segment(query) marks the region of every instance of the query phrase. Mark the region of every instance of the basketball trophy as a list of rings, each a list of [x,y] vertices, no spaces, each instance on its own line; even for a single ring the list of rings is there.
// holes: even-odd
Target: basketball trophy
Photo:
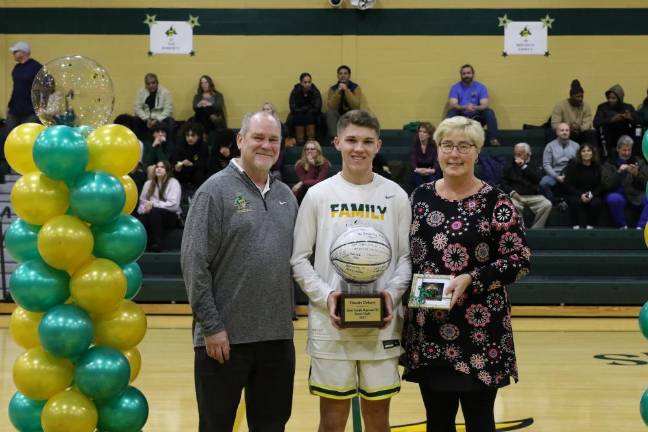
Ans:
[[[390,265],[392,253],[390,244],[386,236],[372,227],[364,226],[354,226],[341,233],[331,247],[330,254],[331,263],[343,280],[337,310],[341,318],[341,324],[342,328],[353,327],[382,327],[386,311],[383,296],[377,289],[375,282]]]

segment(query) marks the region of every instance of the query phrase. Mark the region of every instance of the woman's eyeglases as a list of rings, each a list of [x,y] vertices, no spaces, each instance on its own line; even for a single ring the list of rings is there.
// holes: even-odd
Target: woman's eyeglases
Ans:
[[[457,148],[458,152],[461,154],[468,154],[475,145],[474,144],[464,143],[455,144],[450,142],[441,142],[439,146],[440,150],[444,153],[451,153],[453,150],[453,148]]]

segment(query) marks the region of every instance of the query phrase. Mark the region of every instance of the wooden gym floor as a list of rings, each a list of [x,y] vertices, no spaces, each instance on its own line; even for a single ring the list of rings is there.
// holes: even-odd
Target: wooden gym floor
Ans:
[[[521,381],[500,391],[496,404],[496,419],[500,424],[497,430],[595,432],[612,431],[621,432],[646,430],[639,415],[639,400],[648,383],[648,342],[638,330],[637,319],[626,313],[627,318],[513,318]],[[191,317],[179,315],[149,316],[149,330],[140,347],[143,359],[142,372],[134,384],[148,396],[150,415],[145,431],[161,432],[197,431],[197,424],[192,371],[193,358],[190,334]],[[293,432],[316,431],[318,418],[318,400],[307,392],[308,358],[304,352],[308,321],[302,317],[295,324],[295,342],[297,353],[297,365],[293,411],[287,430]],[[426,427],[416,424],[426,419],[417,386],[404,382],[401,394],[392,399],[391,422],[393,431],[422,432]],[[0,318],[0,410],[6,413],[8,402],[15,391],[11,375],[13,361],[22,351],[11,339],[7,328],[10,316],[3,314]],[[237,421],[237,431],[248,431],[242,405]],[[0,418],[0,431],[13,430],[4,413]],[[346,430],[353,430],[350,420]],[[463,423],[460,415],[456,422]]]

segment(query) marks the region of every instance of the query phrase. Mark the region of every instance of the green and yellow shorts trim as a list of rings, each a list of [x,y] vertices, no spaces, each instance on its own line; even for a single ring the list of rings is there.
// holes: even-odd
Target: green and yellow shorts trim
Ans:
[[[326,398],[342,400],[352,398],[358,395],[366,400],[377,400],[388,399],[400,392],[400,378],[398,372],[398,359],[394,358],[379,360],[339,360],[316,358],[311,358],[311,364],[309,376],[309,389],[311,394]]]

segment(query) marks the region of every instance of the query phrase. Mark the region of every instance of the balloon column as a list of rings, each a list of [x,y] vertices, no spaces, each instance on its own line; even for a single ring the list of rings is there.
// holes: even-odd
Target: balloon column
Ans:
[[[111,83],[104,69],[91,60],[76,55],[55,60],[42,67],[32,93],[39,116],[45,125],[23,124],[13,129],[6,140],[5,153],[10,166],[22,176],[11,191],[12,206],[19,218],[10,225],[5,238],[6,248],[19,264],[10,279],[11,294],[17,306],[10,319],[10,332],[16,343],[26,350],[13,364],[13,380],[18,390],[9,403],[9,419],[19,432],[73,432],[135,432],[141,430],[148,417],[148,405],[143,393],[130,385],[139,374],[141,359],[137,346],[146,334],[147,322],[142,309],[132,301],[141,286],[142,274],[137,262],[146,247],[146,233],[139,221],[130,215],[137,200],[137,192],[127,175],[138,163],[140,151],[139,139],[128,129],[119,125],[104,125],[112,112],[111,95],[100,87]],[[44,83],[51,86],[54,79],[57,84],[56,91],[76,101],[58,109],[44,110],[44,106],[54,103],[54,89],[37,88]],[[78,127],[81,120],[91,127]]]
[[[646,302],[641,309],[639,316],[639,326],[644,336],[648,339],[648,302]],[[648,427],[648,389],[646,389],[640,401],[640,413],[644,422]],[[648,162],[648,130],[643,134],[642,147],[644,157]],[[644,238],[646,246],[648,247],[648,223],[644,228]],[[648,182],[646,188],[646,193],[648,197]]]

